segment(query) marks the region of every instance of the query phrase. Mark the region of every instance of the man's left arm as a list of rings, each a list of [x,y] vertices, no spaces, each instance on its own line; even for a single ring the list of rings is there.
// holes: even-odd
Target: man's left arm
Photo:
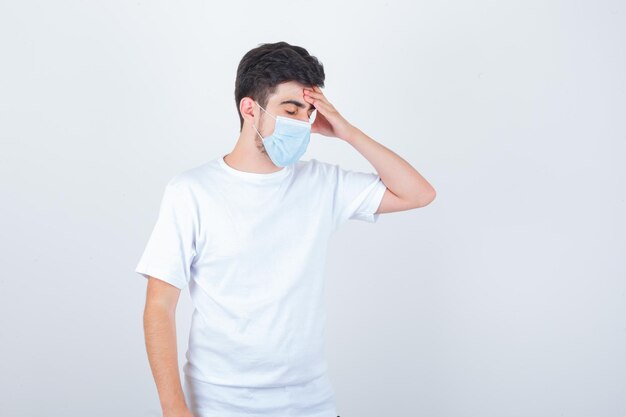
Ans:
[[[435,199],[436,193],[432,185],[414,168],[404,159],[383,145],[379,143],[351,124],[342,116],[326,98],[318,87],[314,85],[313,89],[304,88],[304,94],[305,100],[313,104],[318,112],[311,132],[329,136],[333,136],[343,140],[350,144],[368,160],[374,167],[387,189],[376,213],[384,213],[407,210],[426,206]]]
[[[383,213],[407,210],[426,206],[433,201],[436,195],[435,190],[427,180],[405,160],[395,153],[370,137],[354,126],[354,131],[350,133],[343,139],[351,145],[367,159],[374,167],[387,189],[376,213]]]

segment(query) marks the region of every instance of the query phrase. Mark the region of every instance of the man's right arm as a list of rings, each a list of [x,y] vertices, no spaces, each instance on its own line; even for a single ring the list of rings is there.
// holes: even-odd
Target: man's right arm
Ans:
[[[193,417],[186,404],[180,378],[178,363],[175,312],[180,293],[180,289],[162,280],[150,276],[148,280],[146,300],[143,319],[146,346],[149,362],[156,385],[164,417]]]

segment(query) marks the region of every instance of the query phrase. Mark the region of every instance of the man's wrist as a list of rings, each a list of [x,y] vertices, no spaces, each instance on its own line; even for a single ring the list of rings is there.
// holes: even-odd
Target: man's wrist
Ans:
[[[359,136],[362,135],[363,132],[362,132],[356,127],[352,125],[347,131],[347,132],[341,139],[345,141],[346,142],[350,143],[355,140],[358,140]]]
[[[176,417],[186,415],[189,411],[185,403],[181,403],[183,404],[178,404],[171,406],[162,407],[162,412],[164,417]]]

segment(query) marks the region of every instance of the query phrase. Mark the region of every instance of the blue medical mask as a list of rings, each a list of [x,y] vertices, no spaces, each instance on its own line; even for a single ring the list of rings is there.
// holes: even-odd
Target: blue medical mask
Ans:
[[[300,159],[307,149],[310,140],[311,126],[312,122],[308,122],[286,117],[272,115],[255,102],[260,108],[276,120],[274,130],[272,134],[264,138],[262,136],[254,125],[253,126],[257,133],[261,138],[268,155],[274,164],[278,166],[286,166],[294,163]]]

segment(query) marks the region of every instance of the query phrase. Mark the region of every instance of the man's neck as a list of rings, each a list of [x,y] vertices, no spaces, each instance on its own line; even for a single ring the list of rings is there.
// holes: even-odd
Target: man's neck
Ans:
[[[257,149],[253,139],[248,138],[246,141],[242,134],[231,152],[224,156],[224,160],[228,165],[237,170],[247,172],[264,174],[276,172],[285,168],[274,165],[265,152],[261,152]],[[248,143],[248,146],[244,146],[244,143]]]

